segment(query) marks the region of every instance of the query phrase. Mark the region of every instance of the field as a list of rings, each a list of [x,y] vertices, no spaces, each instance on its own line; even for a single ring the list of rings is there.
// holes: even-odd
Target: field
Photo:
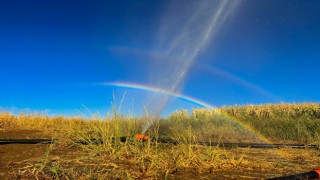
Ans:
[[[263,179],[306,172],[320,166],[320,149],[310,148],[303,149],[283,148],[264,149],[254,148],[224,147],[224,143],[232,142],[239,143],[272,143],[289,144],[320,145],[320,105],[312,103],[302,104],[272,104],[224,107],[218,110],[195,109],[190,113],[184,110],[172,113],[169,117],[155,120],[147,132],[151,139],[144,142],[135,140],[134,135],[141,132],[142,127],[147,123],[151,123],[151,119],[147,116],[139,117],[124,116],[114,111],[110,117],[103,118],[93,117],[89,120],[75,117],[52,117],[36,114],[21,114],[16,116],[6,112],[0,113],[0,139],[51,139],[55,142],[51,144],[12,144],[0,145],[0,179]],[[203,146],[200,142],[219,142],[213,146]],[[166,139],[173,143],[161,143],[160,139]],[[127,141],[122,141],[125,136]]]

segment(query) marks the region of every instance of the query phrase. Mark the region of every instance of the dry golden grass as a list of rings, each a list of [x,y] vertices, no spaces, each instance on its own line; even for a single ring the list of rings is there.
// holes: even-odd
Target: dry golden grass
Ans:
[[[267,168],[270,176],[276,171],[281,170],[275,174],[280,174],[289,169],[294,170],[300,170],[311,165],[320,165],[314,162],[308,160],[313,157],[309,154],[320,153],[316,151],[302,151],[306,154],[299,157],[295,157],[286,150],[282,152],[272,153],[267,150],[255,150],[244,148],[226,149],[219,146],[201,146],[196,143],[200,141],[237,142],[249,142],[257,140],[252,135],[233,121],[228,120],[222,113],[227,113],[231,116],[238,118],[259,130],[267,137],[280,142],[286,141],[291,143],[296,142],[319,143],[319,111],[319,104],[278,104],[280,105],[240,106],[226,107],[221,109],[222,114],[215,110],[195,109],[190,115],[184,110],[176,112],[166,119],[157,120],[147,133],[151,137],[156,138],[160,137],[173,139],[178,145],[163,144],[152,141],[140,142],[134,140],[134,135],[140,132],[146,117],[133,118],[126,116],[117,115],[104,119],[95,119],[87,120],[79,118],[52,117],[40,115],[20,115],[16,116],[6,113],[0,113],[0,129],[26,129],[41,130],[50,134],[55,139],[59,139],[56,143],[51,145],[45,158],[30,160],[30,165],[15,173],[21,177],[37,179],[152,179],[198,177],[216,177],[221,171],[231,171],[235,169],[244,174],[256,171],[262,173],[251,176],[257,178],[265,178]],[[128,137],[127,142],[121,142],[120,137]],[[303,166],[300,161],[305,163]]]
[[[240,119],[251,126],[265,136],[271,139],[276,142],[302,143],[307,144],[320,144],[320,104],[314,103],[304,103],[300,104],[267,104],[263,105],[233,106],[223,108],[220,110],[232,116]]]

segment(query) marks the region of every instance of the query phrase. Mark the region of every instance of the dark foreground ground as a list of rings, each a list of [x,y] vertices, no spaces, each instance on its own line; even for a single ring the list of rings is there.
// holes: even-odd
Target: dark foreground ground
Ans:
[[[14,176],[14,172],[19,171],[19,168],[25,167],[29,165],[29,160],[35,158],[40,158],[44,156],[47,149],[49,145],[43,144],[8,144],[4,145],[0,145],[0,179],[14,179],[18,178]],[[15,130],[0,130],[0,139],[26,139],[41,138],[45,138],[49,136],[43,136],[43,133],[39,131],[25,130],[13,131]]]
[[[237,168],[224,170],[217,170],[210,173],[206,173],[198,174],[191,171],[182,171],[170,176],[170,179],[248,179],[262,179],[305,172],[309,171],[320,165],[320,151],[313,149],[262,149],[240,148],[235,149],[230,149],[226,151],[234,151],[235,155],[241,153],[246,161],[251,162],[255,162],[258,164],[269,163],[271,168],[252,168],[238,169]],[[21,179],[18,172],[32,166],[33,163],[45,159],[46,153],[50,145],[46,144],[8,144],[6,145],[0,145],[0,179]],[[16,139],[51,138],[45,135],[41,131],[23,130],[0,130],[0,139]],[[54,152],[54,156],[57,158],[72,158],[72,152],[65,152],[63,150]]]

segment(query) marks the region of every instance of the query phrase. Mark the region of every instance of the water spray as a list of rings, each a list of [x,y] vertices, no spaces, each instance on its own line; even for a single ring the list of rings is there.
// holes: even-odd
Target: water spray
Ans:
[[[172,93],[179,94],[182,88],[187,75],[191,67],[201,52],[203,52],[213,39],[228,17],[233,13],[240,1],[238,0],[230,0],[216,1],[208,0],[185,2],[180,0],[176,0],[170,5],[160,21],[159,30],[157,35],[158,39],[154,51],[159,52],[165,56],[170,58],[161,60],[161,62],[156,61],[151,71],[151,86],[154,87],[160,88]],[[144,134],[153,123],[161,114],[163,110],[167,105],[171,97],[167,95],[160,95],[150,94],[149,101],[150,113],[153,117],[150,122],[143,127],[142,134]],[[174,66],[172,65],[172,61],[174,61]]]

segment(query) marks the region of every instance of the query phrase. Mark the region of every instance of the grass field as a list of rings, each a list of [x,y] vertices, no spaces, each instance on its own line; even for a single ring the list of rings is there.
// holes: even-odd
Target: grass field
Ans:
[[[222,143],[231,142],[246,142],[265,143],[265,139],[273,143],[307,144],[320,145],[320,105],[313,103],[305,103],[303,104],[272,104],[224,107],[218,110],[196,109],[189,113],[183,109],[173,113],[167,118],[157,119],[146,133],[153,139],[162,138],[173,140],[177,144],[167,144],[149,140],[145,142],[136,141],[133,136],[140,132],[145,123],[152,121],[147,117],[129,117],[113,112],[112,116],[103,119],[95,117],[89,120],[78,118],[52,117],[41,115],[29,115],[21,114],[16,116],[9,113],[0,113],[0,138],[46,138],[59,139],[56,143],[49,145],[39,145],[39,147],[24,145],[9,146],[5,145],[0,146],[4,155],[19,148],[28,147],[18,152],[29,151],[32,157],[27,156],[23,159],[15,158],[14,152],[11,159],[3,156],[0,162],[0,174],[7,178],[46,179],[186,179],[230,179],[261,179],[308,171],[315,167],[320,166],[320,151],[315,149],[290,149],[286,148],[274,149],[230,148],[224,148]],[[196,143],[201,141],[212,142],[220,142],[218,146],[202,146]],[[38,152],[31,152],[32,148],[46,149]],[[120,137],[128,137],[127,141],[121,142]]]

